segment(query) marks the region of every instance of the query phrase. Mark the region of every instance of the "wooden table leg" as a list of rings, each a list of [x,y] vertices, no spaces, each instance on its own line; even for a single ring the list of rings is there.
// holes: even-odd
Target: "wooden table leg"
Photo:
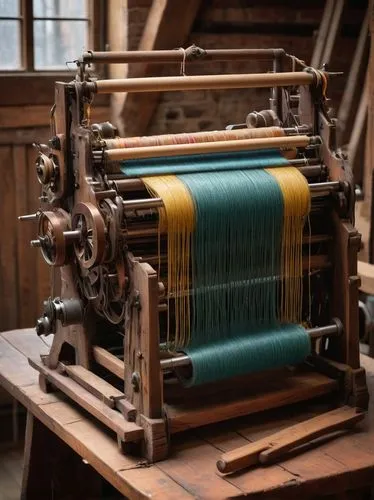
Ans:
[[[28,411],[27,417],[25,441],[24,460],[21,500],[40,499],[90,499],[102,498],[102,479],[93,468],[83,462],[81,458],[68,446]]]

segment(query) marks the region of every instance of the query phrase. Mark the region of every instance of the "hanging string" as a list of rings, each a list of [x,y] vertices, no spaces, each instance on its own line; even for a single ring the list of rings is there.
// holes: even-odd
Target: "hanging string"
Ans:
[[[181,63],[180,71],[180,75],[182,76],[186,76],[186,71],[185,73],[186,65],[186,51],[184,48],[180,47],[177,49],[180,51],[182,51],[183,57],[183,59]]]
[[[193,202],[188,191],[182,182],[176,176],[162,176],[158,177],[144,177],[143,181],[152,195],[163,198],[164,208],[159,209],[159,242],[161,233],[168,233],[168,310],[167,343],[170,344],[170,297],[175,298],[175,337],[174,342],[182,346],[189,342],[190,334],[190,297],[189,293],[190,285],[191,238],[195,222],[195,214]]]
[[[268,171],[277,181],[282,191],[284,204],[283,221],[282,254],[282,274],[281,296],[280,321],[288,323],[295,322],[300,323],[302,319],[302,281],[303,277],[302,258],[302,244],[303,230],[306,218],[309,214],[310,208],[310,193],[307,181],[303,175],[294,167],[286,167],[281,169],[269,169]]]
[[[311,279],[311,239],[312,235],[310,218],[310,214],[309,213],[307,217],[308,231],[309,242],[308,245],[308,312],[307,323],[311,326],[312,305]]]

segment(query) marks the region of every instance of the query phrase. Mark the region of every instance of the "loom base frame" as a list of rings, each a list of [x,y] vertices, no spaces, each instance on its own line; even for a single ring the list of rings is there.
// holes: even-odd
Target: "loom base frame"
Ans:
[[[270,105],[282,123],[289,112],[289,106],[302,125],[322,139],[319,161],[324,181],[339,181],[344,188],[329,198],[332,207],[331,236],[327,266],[331,265],[333,274],[330,318],[337,317],[343,322],[344,333],[341,338],[330,340],[328,348],[297,369],[265,372],[223,382],[219,384],[186,389],[165,383],[160,365],[159,332],[160,290],[156,272],[149,263],[127,252],[126,275],[130,285],[126,301],[124,362],[112,355],[97,339],[97,332],[105,339],[106,331],[99,332],[98,318],[90,301],[81,322],[68,325],[58,321],[50,353],[41,360],[29,360],[40,373],[39,382],[44,391],[59,389],[88,411],[116,434],[120,448],[126,453],[139,452],[151,462],[161,460],[169,453],[170,435],[188,429],[301,401],[308,401],[325,394],[333,394],[336,405],[347,404],[366,410],[368,401],[365,373],[359,363],[357,254],[361,238],[353,226],[354,188],[349,168],[336,151],[336,124],[328,119],[320,87],[302,85],[297,99],[287,104],[274,81],[274,87]],[[49,181],[42,182],[47,201],[41,201],[41,213],[60,206],[67,211],[81,202],[99,211],[100,201],[112,200],[117,193],[97,175],[98,167],[94,159],[94,133],[87,125],[89,118],[87,110],[91,96],[89,84],[78,79],[70,84],[56,82],[53,136],[49,156],[56,166]],[[80,299],[76,276],[83,270],[67,251],[67,262],[60,268],[61,282],[61,299]],[[95,248],[94,262],[100,265],[105,261],[105,248]],[[223,388],[230,394],[234,392],[236,397],[221,402]],[[258,379],[263,385],[256,395],[245,391],[258,385]],[[175,389],[186,403],[176,402],[172,393]],[[113,384],[106,381],[108,375],[113,376]],[[309,73],[302,80],[314,80]],[[111,176],[108,168],[103,176]],[[324,254],[311,257],[324,258]],[[276,71],[282,71],[281,64]]]

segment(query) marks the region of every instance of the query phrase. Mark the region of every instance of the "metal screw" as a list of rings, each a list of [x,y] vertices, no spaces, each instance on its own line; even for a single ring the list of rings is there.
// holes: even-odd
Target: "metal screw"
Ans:
[[[138,310],[142,309],[141,308],[140,299],[140,295],[137,291],[133,298],[133,307]]]
[[[43,319],[41,318],[40,317],[37,321],[36,326],[36,332],[38,336],[43,335],[45,330],[44,325]]]
[[[131,383],[135,392],[139,392],[140,388],[140,384],[141,380],[140,375],[138,372],[134,372],[131,377]]]
[[[49,146],[53,149],[59,150],[61,149],[61,145],[60,140],[56,135],[49,140]]]

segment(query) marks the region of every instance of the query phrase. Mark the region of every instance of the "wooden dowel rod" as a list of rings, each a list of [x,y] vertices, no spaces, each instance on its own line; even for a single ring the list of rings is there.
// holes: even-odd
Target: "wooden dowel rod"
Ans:
[[[97,346],[93,346],[93,356],[95,361],[102,366],[122,380],[124,380],[125,369],[123,361],[120,360],[115,356],[102,347]]]
[[[234,140],[239,140],[263,137],[308,134],[306,130],[299,130],[298,133],[296,128],[290,129],[283,129],[280,127],[273,126],[267,127],[250,128],[245,127],[241,129],[230,130],[202,131],[190,133],[166,134],[142,137],[140,141],[138,137],[117,137],[113,139],[104,139],[100,141],[100,146],[108,149],[118,149],[132,147],[136,147],[157,146],[171,144],[184,144],[192,142],[205,142],[212,141],[212,136],[214,141]]]
[[[190,90],[224,89],[245,88],[265,88],[296,85],[309,85],[313,83],[315,79],[314,74],[303,71],[301,72],[267,73],[247,74],[215,75],[180,76],[139,78],[101,80],[85,83],[87,89],[94,93],[103,94],[119,92],[158,92],[167,91]]]
[[[117,161],[133,159],[152,158],[166,156],[186,155],[227,152],[274,148],[286,148],[305,147],[318,141],[317,138],[304,135],[292,136],[265,138],[235,140],[216,142],[197,143],[133,148],[124,148],[104,151],[104,157],[110,161]]]
[[[112,51],[108,52],[98,51],[88,51],[83,54],[82,62],[89,63],[112,63],[116,64],[121,63],[166,63],[183,62],[184,58],[188,61],[200,61],[249,60],[271,60],[285,55],[285,50],[280,48],[270,49],[219,49],[207,50],[197,47],[192,50],[184,52],[181,50],[165,50],[143,51]]]
[[[187,144],[193,142],[206,142],[217,141],[238,140],[275,137],[301,135],[307,135],[311,133],[309,127],[305,126],[287,128],[283,128],[275,126],[252,128],[247,128],[244,123],[243,128],[228,129],[222,130],[202,131],[190,133],[164,134],[152,136],[138,137],[121,137],[102,139],[98,140],[99,149],[98,154],[102,155],[102,147],[108,150],[135,147],[141,147],[180,144]],[[304,161],[304,164],[312,164],[313,160],[300,159],[291,161],[299,162]]]

